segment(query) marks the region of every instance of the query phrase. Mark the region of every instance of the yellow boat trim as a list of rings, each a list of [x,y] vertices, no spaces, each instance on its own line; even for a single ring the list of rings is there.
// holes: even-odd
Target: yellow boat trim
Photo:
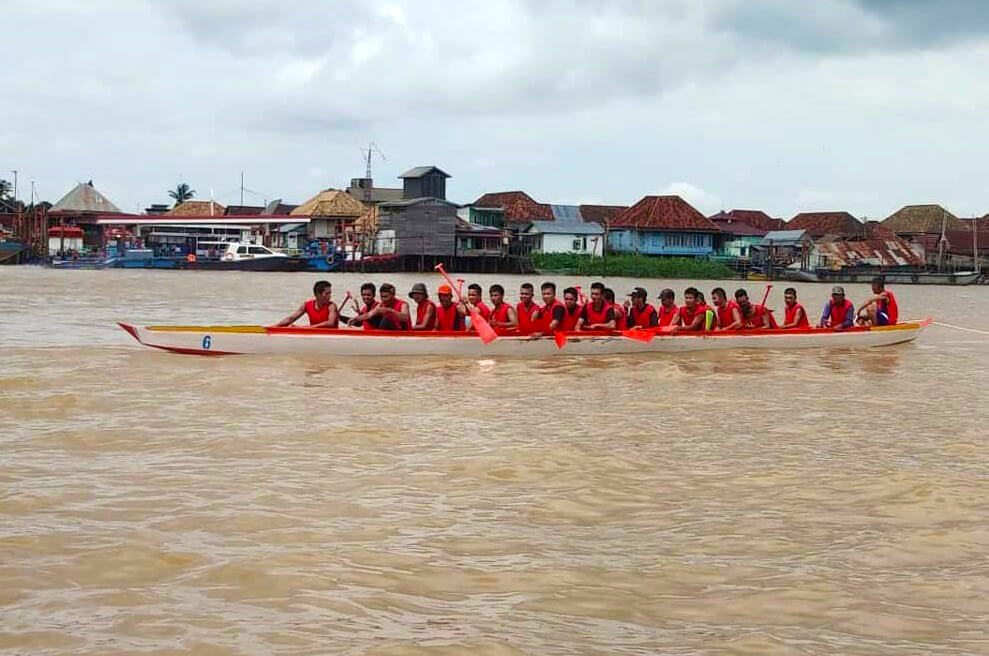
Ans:
[[[893,331],[916,330],[920,329],[922,326],[920,322],[912,322],[910,323],[902,323],[889,326],[875,326],[871,327],[870,331]]]
[[[267,330],[262,326],[179,326],[164,325],[160,326],[147,326],[146,330],[158,332],[196,332],[200,333],[204,332],[211,333],[267,333]]]

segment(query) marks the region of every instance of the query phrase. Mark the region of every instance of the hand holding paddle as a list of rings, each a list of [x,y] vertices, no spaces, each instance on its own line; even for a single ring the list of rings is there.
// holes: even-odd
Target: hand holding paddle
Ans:
[[[472,324],[482,341],[486,344],[488,344],[497,339],[497,334],[487,321],[482,317],[479,311],[474,307],[469,305]],[[439,272],[450,286],[455,291],[459,301],[465,304],[465,300],[462,296],[460,288],[454,286],[453,282],[447,273],[442,263],[435,265],[435,270]]]

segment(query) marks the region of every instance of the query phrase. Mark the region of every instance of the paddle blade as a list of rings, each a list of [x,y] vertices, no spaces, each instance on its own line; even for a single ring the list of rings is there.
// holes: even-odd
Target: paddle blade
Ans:
[[[471,325],[477,332],[484,344],[489,344],[497,339],[497,334],[487,321],[483,318],[477,310],[471,311]]]
[[[558,349],[563,349],[567,342],[567,337],[565,333],[559,332],[554,332],[554,339]]]
[[[639,341],[648,343],[655,337],[654,333],[648,331],[634,330],[626,330],[621,333],[623,337]]]

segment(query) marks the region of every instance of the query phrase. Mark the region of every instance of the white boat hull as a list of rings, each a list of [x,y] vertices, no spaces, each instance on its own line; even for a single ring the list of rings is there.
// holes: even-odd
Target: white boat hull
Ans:
[[[858,328],[842,332],[827,330],[775,330],[721,333],[658,334],[648,342],[619,335],[569,333],[566,344],[560,349],[552,337],[503,336],[485,346],[476,335],[436,333],[396,333],[296,328],[268,328],[257,326],[155,326],[141,327],[119,324],[143,345],[179,353],[202,355],[274,354],[325,356],[376,356],[519,357],[538,358],[559,355],[599,356],[603,355],[649,353],[673,353],[708,350],[759,349],[853,348],[887,346],[915,340],[931,320],[911,321],[888,327]]]

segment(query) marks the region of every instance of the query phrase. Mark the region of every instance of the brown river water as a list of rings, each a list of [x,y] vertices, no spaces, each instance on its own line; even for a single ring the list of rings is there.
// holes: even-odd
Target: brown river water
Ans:
[[[989,407],[989,336],[932,325],[916,343],[875,350],[781,351],[531,360],[204,358],[168,354],[139,346],[113,323],[273,323],[306,299],[318,274],[56,270],[0,266],[0,654],[989,654]],[[986,288],[899,287],[901,316],[926,317],[989,332]],[[639,283],[655,296],[663,285],[682,291],[688,281],[607,280],[622,295]],[[830,290],[824,285],[796,285],[814,316]],[[406,288],[419,279],[436,288],[436,275],[367,275]],[[328,274],[338,298],[359,286],[361,275]],[[781,309],[783,284],[777,283],[769,306]],[[865,296],[865,286],[848,285],[853,302]],[[512,298],[523,278],[504,276]],[[752,298],[761,298],[763,283],[747,283]]]

